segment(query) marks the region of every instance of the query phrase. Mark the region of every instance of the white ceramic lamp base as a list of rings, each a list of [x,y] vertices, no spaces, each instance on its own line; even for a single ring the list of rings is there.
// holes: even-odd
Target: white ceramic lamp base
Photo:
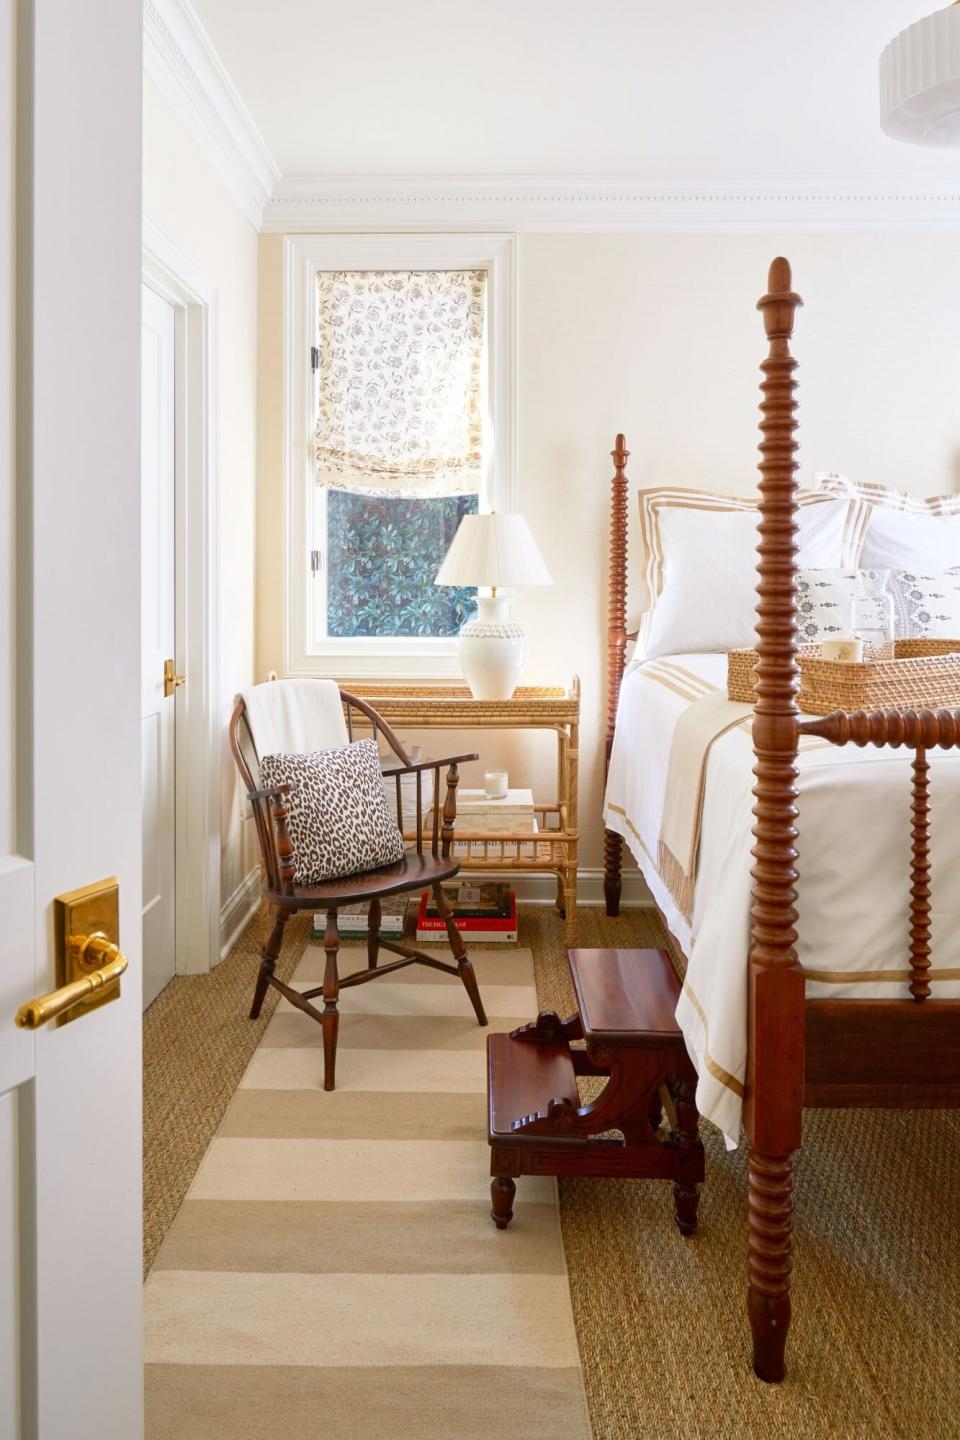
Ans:
[[[527,650],[526,636],[520,626],[509,618],[509,599],[502,597],[477,597],[478,616],[468,621],[459,633],[459,654],[463,673],[474,698],[480,700],[502,700],[511,698],[526,660]]]

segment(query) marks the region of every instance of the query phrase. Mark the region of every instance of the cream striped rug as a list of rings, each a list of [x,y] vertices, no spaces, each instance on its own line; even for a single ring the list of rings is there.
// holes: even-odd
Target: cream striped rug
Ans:
[[[526,1178],[519,1183],[515,1219],[508,1233],[497,1232],[489,1218],[489,1158],[485,1132],[485,1038],[459,981],[417,966],[343,995],[336,1093],[323,1093],[319,1026],[281,1000],[151,1271],[145,1290],[147,1440],[439,1440],[477,1440],[508,1431],[529,1440],[589,1440],[590,1433],[553,1180]],[[536,1015],[531,952],[487,950],[473,956],[492,1029],[507,1029]],[[294,984],[308,989],[322,978],[323,950],[311,945],[298,967]],[[365,964],[365,951],[343,951],[344,972]]]

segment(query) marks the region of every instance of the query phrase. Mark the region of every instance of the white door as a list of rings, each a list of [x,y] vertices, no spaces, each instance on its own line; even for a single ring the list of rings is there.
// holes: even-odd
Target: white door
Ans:
[[[142,286],[141,360],[142,730],[143,960],[143,1006],[148,1006],[174,974],[176,941],[175,716],[179,687],[164,682],[164,666],[175,671],[175,308],[149,287]]]
[[[109,0],[6,0],[0,7],[0,1436],[7,1440],[137,1440],[142,1435],[140,1050],[139,357],[141,158],[141,12]],[[17,1028],[14,1017],[24,1002],[55,988],[54,897],[112,875],[119,881],[119,941],[130,961],[119,999],[60,1027]]]

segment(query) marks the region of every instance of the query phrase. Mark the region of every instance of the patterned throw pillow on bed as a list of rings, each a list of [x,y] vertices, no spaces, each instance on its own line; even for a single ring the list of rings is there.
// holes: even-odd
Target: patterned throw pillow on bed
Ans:
[[[377,869],[398,862],[404,855],[403,837],[389,811],[383,787],[377,744],[372,740],[363,740],[340,748],[305,754],[276,754],[263,757],[260,762],[261,784],[266,788],[289,782],[292,788],[287,797],[288,825],[294,848],[296,884],[307,885]]]
[[[921,573],[907,570],[888,571],[887,590],[893,599],[895,636],[899,639],[960,639],[960,570]],[[797,605],[798,641],[804,644],[818,644],[827,639],[852,634],[852,602],[858,590],[858,570],[809,569],[799,571],[797,577]]]

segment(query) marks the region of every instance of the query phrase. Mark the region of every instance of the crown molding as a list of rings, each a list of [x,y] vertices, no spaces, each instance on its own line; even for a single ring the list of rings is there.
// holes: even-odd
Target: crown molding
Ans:
[[[144,0],[144,67],[256,229],[260,229],[266,205],[281,173],[192,7],[188,0]]]
[[[457,230],[513,232],[871,230],[960,226],[960,183],[889,180],[872,177],[848,181],[810,177],[785,183],[782,177],[751,176],[663,179],[639,176],[442,176],[286,177],[280,180],[265,208],[261,228],[266,232]]]

